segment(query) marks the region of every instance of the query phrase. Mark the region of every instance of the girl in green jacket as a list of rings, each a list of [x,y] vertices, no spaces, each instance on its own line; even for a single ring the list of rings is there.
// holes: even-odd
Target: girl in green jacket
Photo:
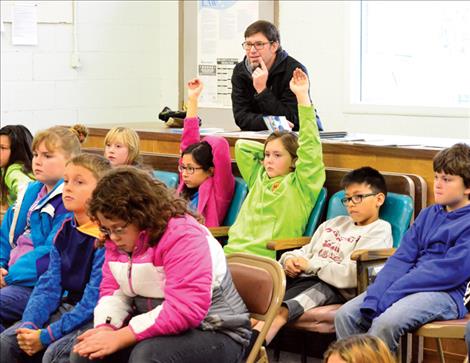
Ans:
[[[300,123],[299,138],[292,132],[274,132],[266,140],[265,144],[248,140],[238,140],[235,147],[235,155],[238,167],[243,178],[248,184],[249,192],[235,223],[230,229],[228,243],[225,247],[225,253],[244,252],[275,258],[275,251],[267,250],[266,243],[274,239],[302,236],[308,220],[325,180],[325,169],[322,157],[322,150],[314,110],[309,97],[309,85],[308,76],[297,67],[290,82],[290,88],[297,98]]]

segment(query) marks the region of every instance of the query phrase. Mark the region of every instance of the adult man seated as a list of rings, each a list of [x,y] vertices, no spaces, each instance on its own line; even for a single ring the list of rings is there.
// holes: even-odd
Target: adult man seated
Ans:
[[[245,41],[242,45],[246,52],[244,59],[235,66],[232,77],[232,104],[235,121],[241,130],[252,131],[264,130],[267,129],[262,117],[268,115],[283,116],[294,125],[293,130],[299,130],[299,124],[296,96],[290,91],[289,84],[294,70],[298,67],[307,72],[305,67],[289,55],[281,48],[279,32],[275,25],[267,21],[260,20],[248,26],[244,33]],[[316,115],[318,127],[322,130],[320,118]]]

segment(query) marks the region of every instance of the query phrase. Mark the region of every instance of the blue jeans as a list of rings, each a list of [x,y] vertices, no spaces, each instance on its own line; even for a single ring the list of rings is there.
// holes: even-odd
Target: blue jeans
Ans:
[[[466,328],[465,339],[467,346],[467,354],[470,361],[470,322],[468,322]]]
[[[243,347],[228,336],[222,333],[213,331],[204,331],[197,329],[192,329],[178,335],[159,336],[141,341],[129,349],[120,351],[101,360],[90,360],[73,353],[70,355],[70,363],[101,362],[108,362],[116,363],[120,362],[139,363],[143,362],[150,363],[217,363],[221,362],[228,363],[236,363],[242,360],[244,351]]]
[[[18,321],[22,318],[23,313],[32,291],[32,288],[12,285],[9,285],[0,289],[0,333],[4,331],[6,327]]]
[[[81,328],[74,331],[64,336],[51,344],[44,350],[35,354],[32,358],[24,353],[18,345],[16,331],[22,323],[21,320],[10,327],[0,334],[0,363],[7,363],[19,361],[24,362],[60,363],[69,363],[69,356],[74,344],[76,337],[88,329],[92,327],[92,321]],[[62,314],[72,309],[73,305],[63,304],[55,314],[51,318],[51,322],[58,320]]]
[[[421,292],[409,295],[399,300],[392,305],[381,314],[370,322],[363,318],[360,309],[366,294],[366,292],[349,301],[340,308],[335,317],[335,325],[337,338],[340,339],[353,335],[365,333],[375,336],[383,340],[388,346],[392,352],[397,352],[400,337],[404,334],[414,330],[426,323],[436,320],[449,320],[458,318],[458,310],[457,306],[449,294],[442,292]]]

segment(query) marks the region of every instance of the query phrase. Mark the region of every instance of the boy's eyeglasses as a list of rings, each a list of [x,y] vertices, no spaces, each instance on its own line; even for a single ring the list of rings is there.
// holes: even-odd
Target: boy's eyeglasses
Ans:
[[[129,223],[128,221],[124,226],[119,227],[111,229],[101,226],[99,227],[99,231],[109,237],[113,234],[116,236],[120,236],[125,233],[125,231]]]
[[[243,42],[242,45],[243,49],[246,50],[252,50],[250,49],[254,46],[256,50],[262,50],[265,46],[267,44],[271,44],[274,42],[272,41],[264,42],[258,41],[260,42],[253,42],[255,43],[247,42]]]
[[[359,204],[363,201],[364,198],[377,195],[379,193],[369,193],[367,194],[360,194],[354,195],[350,197],[345,197],[341,199],[342,204],[345,206],[347,206],[349,202],[352,202],[354,205]]]
[[[179,165],[178,168],[179,172],[184,173],[186,171],[187,174],[190,175],[194,174],[195,170],[203,169],[202,167],[198,167],[186,166]]]

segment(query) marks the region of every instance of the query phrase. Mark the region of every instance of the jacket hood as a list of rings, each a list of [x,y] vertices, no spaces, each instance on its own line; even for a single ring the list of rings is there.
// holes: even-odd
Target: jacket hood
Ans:
[[[452,220],[455,220],[464,217],[464,216],[468,218],[470,214],[470,204],[450,212],[447,212],[444,205],[436,204],[435,207],[436,208],[438,213],[444,213],[448,215],[446,217]]]

